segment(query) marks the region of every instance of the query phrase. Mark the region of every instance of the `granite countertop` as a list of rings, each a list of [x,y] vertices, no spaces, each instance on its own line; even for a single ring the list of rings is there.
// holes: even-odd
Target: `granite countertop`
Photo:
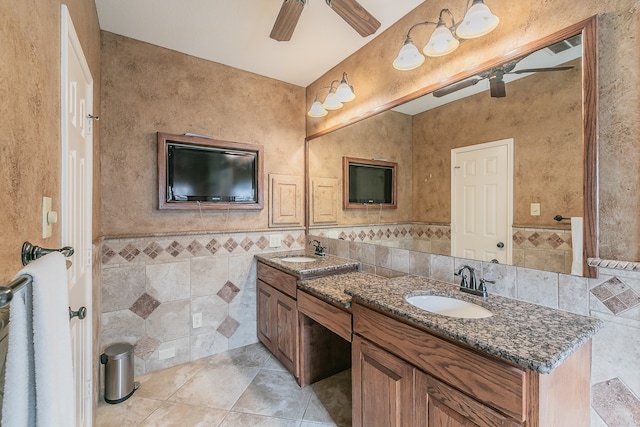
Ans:
[[[351,296],[345,293],[345,288],[352,286],[363,287],[375,282],[384,283],[389,279],[361,272],[350,272],[337,275],[327,276],[319,278],[299,281],[298,288],[315,295],[324,300],[347,309],[351,306]]]
[[[350,281],[345,288],[345,292],[353,297],[381,310],[433,331],[437,333],[486,353],[499,357],[525,368],[545,374],[551,372],[593,336],[604,324],[601,320],[503,297],[491,295],[486,299],[460,292],[457,285],[415,276],[406,276],[382,281]],[[450,296],[477,304],[493,312],[492,317],[477,319],[466,319],[450,317],[424,311],[406,302],[405,296],[410,293],[416,294]]]
[[[255,258],[264,263],[278,269],[293,275],[300,279],[319,274],[327,274],[338,273],[342,271],[347,271],[360,268],[360,262],[329,255],[323,257],[314,255],[313,253],[307,253],[300,251],[278,252],[267,254],[256,254]],[[302,256],[316,259],[310,262],[290,262],[284,261],[285,258]]]

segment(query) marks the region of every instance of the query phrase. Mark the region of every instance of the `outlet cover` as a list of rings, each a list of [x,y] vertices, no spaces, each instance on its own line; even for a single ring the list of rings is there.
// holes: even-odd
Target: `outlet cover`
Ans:
[[[530,215],[533,216],[540,216],[541,212],[540,203],[531,203],[530,206]]]
[[[48,215],[51,211],[52,203],[52,199],[49,197],[42,197],[42,237],[43,239],[51,237],[52,233],[52,228],[51,224],[48,220]]]
[[[159,355],[158,358],[159,360],[163,360],[175,357],[175,347],[170,347],[172,348],[163,349],[159,351]]]
[[[202,313],[194,313],[192,317],[193,330],[194,329],[203,327],[202,326]]]
[[[278,234],[274,234],[276,235],[270,235],[270,237],[269,246],[272,248],[276,248],[281,246],[282,242],[282,236]]]

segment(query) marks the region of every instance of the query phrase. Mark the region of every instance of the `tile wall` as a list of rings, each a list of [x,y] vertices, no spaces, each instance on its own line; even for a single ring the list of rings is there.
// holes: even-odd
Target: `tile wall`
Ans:
[[[134,349],[136,374],[147,373],[257,342],[255,294],[256,266],[254,255],[258,253],[302,249],[305,244],[304,230],[280,230],[267,232],[179,235],[113,239],[105,239],[101,247],[102,314],[100,346],[101,350],[116,342],[127,342],[135,345]],[[193,328],[192,314],[202,313],[202,327]],[[273,237],[277,242],[276,246],[269,243]]]
[[[488,292],[579,314],[595,316],[605,321],[605,327],[593,338],[592,371],[592,418],[591,427],[626,427],[640,424],[640,334],[640,266],[632,271],[600,268],[598,279],[589,279],[582,277],[515,266],[502,265],[384,246],[378,244],[328,238],[323,236],[310,236],[321,240],[328,248],[328,253],[357,260],[363,264],[363,271],[389,277],[407,274],[419,275],[453,283],[457,282],[453,272],[466,263],[477,270],[479,276],[497,282],[489,287]]]
[[[356,242],[373,242],[387,246],[436,254],[447,255],[451,253],[451,231],[450,226],[446,225],[422,223],[407,223],[370,226],[332,227],[323,228],[315,227],[310,231],[319,236]],[[571,271],[572,257],[572,246],[571,231],[567,229],[520,227],[513,227],[513,265],[535,269],[539,269],[561,273],[567,273]]]

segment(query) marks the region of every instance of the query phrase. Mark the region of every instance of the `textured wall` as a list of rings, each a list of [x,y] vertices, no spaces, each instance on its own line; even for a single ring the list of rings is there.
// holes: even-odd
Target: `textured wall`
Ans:
[[[415,116],[413,122],[413,149],[415,164],[413,178],[414,221],[450,223],[451,217],[451,149],[514,137],[514,225],[535,227],[559,225],[553,218],[557,213],[566,217],[582,216],[582,189],[583,174],[582,159],[581,70],[579,62],[574,62],[577,68],[567,71],[541,73],[506,84],[506,98],[492,98],[487,91]],[[530,205],[533,201],[541,204],[541,216],[530,216]]]
[[[299,87],[106,32],[102,32],[103,77],[103,98],[101,120],[104,142],[101,153],[103,168],[102,202],[103,216],[101,232],[104,236],[138,235],[178,232],[204,232],[251,229],[266,229],[268,225],[267,174],[274,173],[304,176],[304,89]],[[189,132],[207,135],[223,140],[263,145],[265,154],[264,169],[265,177],[264,209],[257,211],[158,211],[157,184],[156,135],[157,131],[178,134]]]
[[[389,111],[311,141],[309,153],[309,177],[338,178],[338,225],[406,222],[411,220],[411,182],[412,164],[411,141],[411,117],[400,113]],[[342,203],[342,160],[342,156],[370,159],[376,158],[398,163],[397,209],[356,209],[342,210]]]
[[[311,104],[318,89],[346,70],[358,95],[357,100],[321,119],[307,119],[307,135],[312,135],[374,110],[378,107],[414,93],[447,77],[564,28],[594,15],[599,15],[598,40],[601,47],[598,51],[599,101],[600,254],[603,258],[640,260],[640,223],[637,213],[640,209],[640,199],[634,196],[640,193],[640,107],[637,100],[640,96],[639,74],[640,66],[640,51],[636,48],[640,28],[637,0],[617,0],[605,2],[594,0],[583,0],[577,8],[576,3],[570,0],[541,1],[524,0],[516,2],[488,1],[493,12],[501,18],[501,24],[495,31],[481,39],[464,42],[455,53],[441,58],[430,58],[421,68],[408,72],[398,72],[390,66],[403,41],[407,30],[414,23],[437,17],[441,4],[437,2],[425,2],[391,28],[309,86],[307,92],[307,107]],[[428,29],[411,34],[417,44],[424,44],[428,36]],[[450,5],[454,14],[461,15],[463,5]]]
[[[18,2],[0,2],[0,37],[2,47],[0,53],[0,179],[5,188],[0,194],[0,220],[3,238],[0,242],[0,257],[3,261],[0,266],[0,282],[12,276],[22,267],[20,260],[20,249],[24,240],[47,247],[60,246],[60,227],[54,225],[52,238],[41,240],[41,209],[43,196],[53,196],[53,209],[60,212],[60,37],[61,1],[30,0]],[[98,115],[100,100],[100,38],[95,3],[90,0],[72,0],[66,2],[94,80],[94,112]],[[99,170],[98,151],[96,148],[94,162],[94,238],[98,236],[99,210],[95,201],[99,200]],[[99,127],[95,126],[94,147],[99,147]]]

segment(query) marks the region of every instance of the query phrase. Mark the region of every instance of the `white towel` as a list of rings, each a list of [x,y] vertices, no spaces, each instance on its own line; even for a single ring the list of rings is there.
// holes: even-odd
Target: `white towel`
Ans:
[[[20,305],[12,302],[10,315],[9,350],[7,357],[5,400],[3,404],[3,425],[68,427],[75,426],[75,405],[74,384],[68,310],[68,293],[65,257],[57,251],[38,259],[22,269],[19,275],[26,274],[32,276],[33,280],[31,285],[33,322],[32,335],[27,326],[14,325],[14,305]],[[24,376],[17,381],[25,382],[26,378],[35,379],[35,400],[29,399],[26,408],[24,403],[17,402],[12,406],[6,402],[12,392],[9,387],[20,388],[14,375],[9,373],[11,366],[16,366],[22,362],[23,366],[11,368],[18,372],[28,372],[28,376]],[[21,336],[15,337],[20,332],[33,343],[33,357],[18,361],[8,362],[11,352],[12,340],[21,341]],[[23,419],[35,420],[35,424],[28,423],[16,424],[5,422],[5,417]],[[35,402],[35,416],[31,414],[13,414],[14,411],[34,410],[31,402]],[[23,346],[18,343],[16,353],[24,353]]]
[[[571,217],[571,225],[572,247],[573,257],[571,271],[572,275],[583,275],[583,217]]]

